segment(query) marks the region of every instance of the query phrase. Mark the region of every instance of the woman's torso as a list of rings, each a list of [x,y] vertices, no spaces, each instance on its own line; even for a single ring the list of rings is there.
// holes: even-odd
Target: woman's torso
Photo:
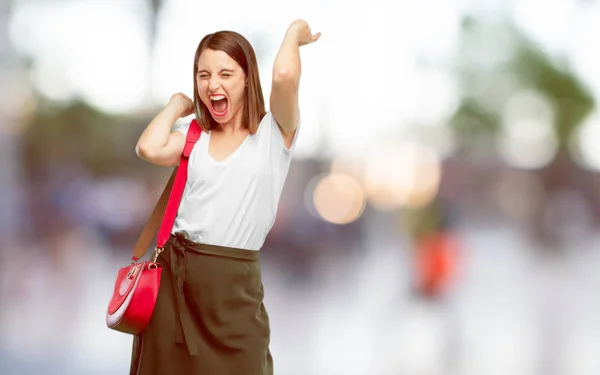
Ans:
[[[223,160],[219,161],[210,156],[208,149],[211,134],[203,131],[190,156],[188,170],[188,179],[172,232],[183,232],[187,238],[195,242],[253,250],[259,250],[275,221],[280,196],[288,171],[295,142],[289,150],[285,149],[282,137],[275,121],[269,111],[263,118],[256,133],[246,137],[237,149]],[[186,126],[179,131],[188,131]]]

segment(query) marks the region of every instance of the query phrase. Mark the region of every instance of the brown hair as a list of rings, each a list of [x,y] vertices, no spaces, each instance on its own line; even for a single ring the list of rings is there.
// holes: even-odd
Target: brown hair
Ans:
[[[200,42],[197,48],[194,59],[194,94],[193,98],[195,111],[195,118],[200,125],[206,132],[219,126],[217,122],[213,119],[207,107],[200,99],[198,93],[198,86],[196,77],[197,73],[199,57],[205,49],[219,50],[226,53],[239,64],[246,74],[247,84],[245,92],[245,96],[242,121],[245,127],[249,129],[250,134],[254,134],[257,130],[261,120],[266,113],[262,89],[259,77],[257,60],[254,50],[248,40],[239,33],[231,31],[220,31],[205,36]]]

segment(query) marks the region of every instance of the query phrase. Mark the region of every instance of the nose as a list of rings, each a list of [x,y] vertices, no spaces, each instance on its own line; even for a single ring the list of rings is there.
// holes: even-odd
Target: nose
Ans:
[[[215,92],[220,86],[220,81],[219,83],[218,77],[214,77],[214,76],[210,78],[209,85],[209,89],[211,92]]]

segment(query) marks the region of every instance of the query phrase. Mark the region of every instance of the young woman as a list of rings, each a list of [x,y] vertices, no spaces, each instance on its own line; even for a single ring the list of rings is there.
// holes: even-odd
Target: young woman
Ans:
[[[190,156],[187,183],[170,239],[158,259],[163,266],[163,274],[156,306],[150,324],[140,336],[135,336],[130,373],[142,375],[259,375],[273,374],[273,364],[269,348],[270,336],[269,319],[263,303],[263,290],[259,260],[259,250],[274,223],[280,195],[287,175],[298,132],[299,123],[298,92],[301,69],[299,47],[317,41],[321,33],[313,34],[305,20],[296,20],[289,26],[274,63],[270,110],[266,113],[255,53],[247,40],[239,34],[231,31],[221,31],[205,36],[198,45],[194,60],[194,91],[193,100],[180,93],[173,95],[168,104],[153,120],[143,132],[136,147],[137,154],[146,161],[160,166],[177,166],[182,153],[189,123],[172,130],[177,118],[194,114],[203,131]]]

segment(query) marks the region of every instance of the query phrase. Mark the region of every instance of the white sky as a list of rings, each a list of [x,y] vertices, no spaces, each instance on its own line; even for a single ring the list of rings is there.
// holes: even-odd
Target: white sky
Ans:
[[[600,99],[600,51],[594,48],[594,35],[600,35],[600,2],[575,7],[575,0],[477,0],[408,0],[402,1],[372,0],[367,3],[336,0],[295,2],[271,0],[230,0],[224,10],[222,2],[201,2],[194,0],[171,0],[166,3],[160,18],[156,48],[152,56],[148,42],[148,10],[144,1],[137,0],[103,1],[82,0],[76,1],[19,1],[11,25],[11,37],[17,48],[35,57],[34,83],[47,95],[59,100],[80,96],[99,108],[112,112],[128,112],[148,105],[166,103],[171,94],[180,90],[191,96],[192,86],[191,65],[196,45],[204,34],[221,29],[232,29],[245,34],[257,49],[265,98],[269,95],[272,62],[287,25],[296,18],[305,18],[314,31],[322,31],[322,36],[318,43],[302,48],[303,70],[300,102],[303,124],[297,150],[300,156],[314,154],[322,145],[322,136],[335,154],[352,154],[373,146],[376,141],[395,135],[411,121],[443,121],[455,108],[458,97],[448,63],[458,41],[459,21],[462,9],[476,9],[480,12],[508,11],[525,31],[554,53],[567,53],[573,66]],[[435,64],[430,68],[417,67],[417,60],[424,58]],[[367,124],[371,132],[360,131]]]

